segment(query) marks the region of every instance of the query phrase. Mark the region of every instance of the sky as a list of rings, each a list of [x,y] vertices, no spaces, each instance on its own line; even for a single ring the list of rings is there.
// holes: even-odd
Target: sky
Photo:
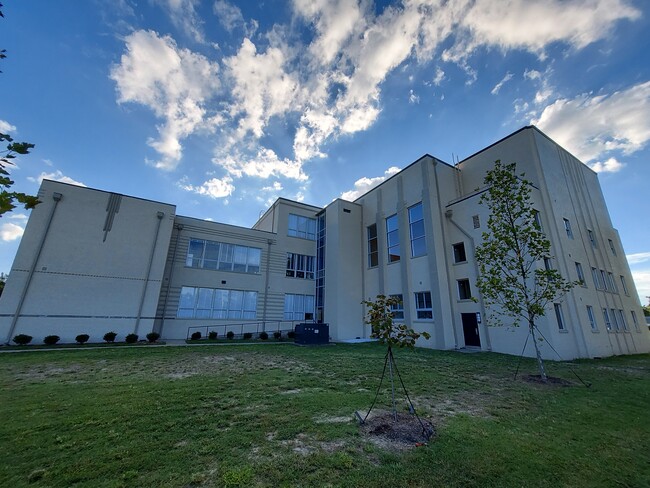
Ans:
[[[650,173],[650,2],[643,0],[284,0],[244,1],[202,0],[4,0],[0,22],[0,46],[8,57],[0,62],[0,131],[37,145],[30,155],[19,158],[11,171],[15,190],[35,194],[43,177],[177,205],[177,214],[250,227],[278,196],[324,207],[336,197],[355,198],[426,153],[453,164],[522,127],[533,124],[597,172],[614,225],[618,229],[643,303],[650,294],[650,230],[647,222]],[[0,219],[0,271],[9,272],[29,213],[18,208]]]

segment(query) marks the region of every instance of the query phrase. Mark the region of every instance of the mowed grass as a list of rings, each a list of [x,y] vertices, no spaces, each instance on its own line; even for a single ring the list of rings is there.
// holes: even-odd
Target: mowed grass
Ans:
[[[353,411],[365,412],[373,400],[382,368],[385,349],[376,344],[347,345],[307,348],[286,345],[131,348],[0,354],[0,485],[5,486],[147,487],[226,486],[456,486],[460,487],[513,486],[650,487],[650,355],[549,364],[549,374],[571,381],[571,386],[545,386],[512,377],[518,358],[495,354],[466,354],[428,350],[396,351],[396,360],[418,412],[435,425],[437,435],[425,446],[401,451],[378,445],[361,435]],[[377,408],[390,409],[390,391],[383,387]],[[522,361],[522,374],[536,374],[534,361]],[[570,369],[594,385],[588,390],[575,378]],[[406,401],[399,395],[399,408],[406,411]]]

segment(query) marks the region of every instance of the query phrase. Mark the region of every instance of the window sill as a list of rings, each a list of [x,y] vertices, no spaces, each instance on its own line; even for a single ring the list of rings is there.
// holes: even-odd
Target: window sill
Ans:
[[[560,333],[567,334],[570,332],[566,329],[559,329],[558,332]]]
[[[466,259],[465,261],[461,261],[455,262],[453,264],[454,266],[457,265],[467,264],[468,262]]]

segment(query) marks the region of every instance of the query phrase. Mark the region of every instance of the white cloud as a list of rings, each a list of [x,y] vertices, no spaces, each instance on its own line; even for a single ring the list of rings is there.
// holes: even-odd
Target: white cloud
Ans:
[[[6,242],[12,241],[17,239],[21,237],[24,232],[24,228],[20,226],[13,223],[2,223],[0,226],[0,240]]]
[[[538,118],[530,121],[585,163],[592,163],[596,170],[602,169],[617,170],[621,167],[620,163],[611,157],[603,163],[595,163],[614,151],[630,154],[643,148],[650,139],[650,81],[614,93],[601,95],[582,94],[572,99],[559,99],[546,107]]]
[[[536,70],[532,69],[530,70],[526,69],[524,72],[524,77],[525,79],[534,80],[540,79],[542,75],[542,73]]]
[[[626,256],[627,261],[630,266],[650,261],[650,252],[640,252],[642,253],[638,253],[627,255]]]
[[[210,119],[210,124],[218,124],[219,118],[207,118],[205,102],[214,95],[219,86],[218,73],[218,65],[211,62],[203,56],[184,49],[179,49],[174,40],[168,36],[160,37],[154,32],[141,30],[133,33],[126,38],[126,53],[122,55],[120,64],[113,66],[110,76],[117,84],[118,103],[133,102],[149,107],[165,123],[157,127],[159,134],[158,140],[150,139],[147,143],[161,155],[161,159],[153,163],[158,169],[171,170],[176,167],[182,156],[181,140],[194,132]]]
[[[70,184],[85,187],[87,186],[83,183],[65,175],[59,170],[55,171],[50,173],[42,172],[39,176],[35,177],[28,177],[27,179],[30,181],[35,182],[40,184],[45,179],[57,181]]]
[[[646,298],[650,296],[650,269],[641,269],[637,270],[631,270],[632,274],[639,297],[642,304],[648,304],[648,298]]]
[[[14,213],[13,212],[3,217],[13,220],[19,220],[25,222],[28,220],[28,216],[26,214]]]
[[[0,132],[3,133],[15,132],[17,127],[4,120],[0,120]]]
[[[245,29],[247,36],[251,36],[255,31],[257,27],[257,23],[252,20],[250,27],[247,26],[241,11],[240,8],[224,0],[217,0],[213,6],[213,10],[218,19],[220,24],[229,32],[231,32],[238,27],[242,27]]]
[[[434,85],[439,86],[445,78],[445,73],[440,67],[436,67],[436,72],[434,77],[432,81]]]
[[[196,12],[196,6],[199,4],[199,0],[155,0],[162,8],[166,10],[173,24],[178,28],[185,32],[185,34],[192,38],[197,42],[201,43],[205,42],[204,34],[202,28],[203,22]]]
[[[236,152],[223,153],[212,158],[214,163],[224,168],[232,175],[239,178],[246,176],[262,178],[268,178],[272,176],[279,177],[280,176],[301,181],[305,181],[307,177],[302,170],[302,163],[298,161],[294,161],[286,158],[282,159],[272,150],[267,148],[261,147],[254,156],[247,157]]]
[[[235,188],[232,182],[232,178],[226,176],[220,179],[216,178],[212,178],[204,182],[202,185],[194,186],[190,184],[186,184],[183,180],[178,185],[184,190],[209,197],[214,199],[228,197],[234,192]]]
[[[414,93],[415,92],[411,89],[409,92],[409,103],[412,104],[419,104],[420,100],[420,97]]]
[[[513,74],[509,72],[507,72],[503,79],[496,84],[491,91],[492,96],[493,95],[497,95],[504,84],[511,80],[513,76]]]
[[[393,175],[400,171],[400,168],[392,166],[386,170],[383,176],[371,178],[364,177],[358,180],[354,184],[354,189],[342,193],[340,198],[349,201],[353,201],[374,188]]]
[[[589,167],[595,172],[600,173],[610,172],[612,173],[620,171],[625,165],[617,160],[617,159],[612,157],[604,161],[598,161],[591,163],[589,163]]]

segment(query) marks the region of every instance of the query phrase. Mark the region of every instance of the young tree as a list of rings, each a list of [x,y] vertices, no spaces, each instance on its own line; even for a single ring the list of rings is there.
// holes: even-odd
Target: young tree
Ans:
[[[545,315],[546,306],[562,296],[578,283],[565,280],[557,269],[546,269],[543,261],[552,259],[550,242],[540,227],[531,202],[531,183],[516,173],[516,163],[502,164],[498,159],[493,170],[488,171],[484,181],[488,188],[478,203],[488,206],[490,216],[487,223],[488,231],[482,234],[483,242],[476,248],[476,257],[479,267],[478,288],[487,307],[495,307],[490,313],[490,321],[496,325],[502,325],[499,315],[512,317],[516,327],[522,318],[527,324],[534,343],[541,379],[546,382],[547,378],[536,335],[536,318]]]

